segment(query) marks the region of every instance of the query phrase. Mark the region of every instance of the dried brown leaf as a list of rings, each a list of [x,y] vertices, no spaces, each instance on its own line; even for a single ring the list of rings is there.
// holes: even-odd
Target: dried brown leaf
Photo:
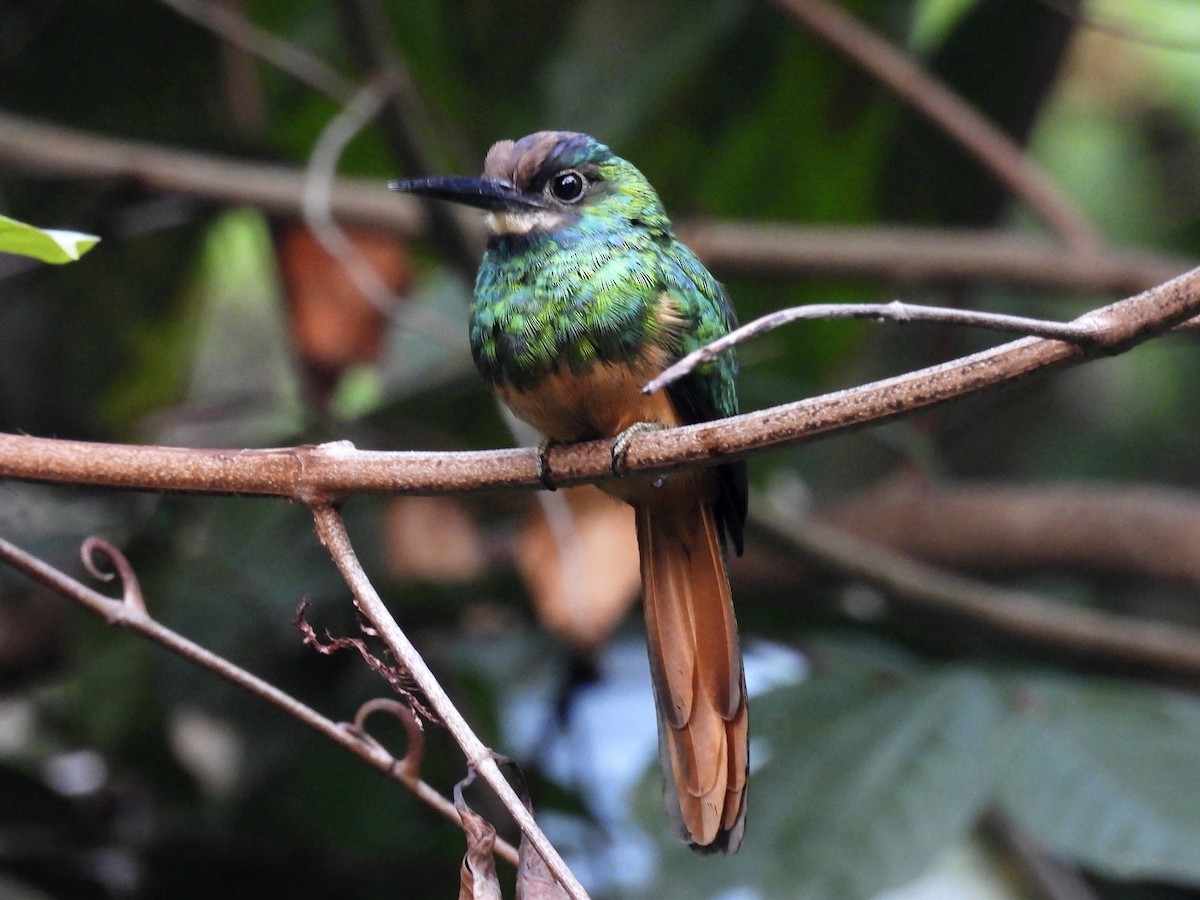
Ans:
[[[473,773],[455,787],[455,805],[459,813],[467,840],[467,848],[460,871],[460,891],[459,900],[503,900],[493,854],[496,836],[496,829],[480,815],[470,808],[463,798],[462,789],[474,779]]]
[[[335,638],[327,634],[328,641],[321,640],[307,619],[309,602],[305,599],[298,607],[295,625],[301,632],[303,643],[325,656],[350,648],[357,651],[370,668],[383,677],[405,701],[414,714],[422,717],[431,722],[440,721],[433,713],[415,694],[416,686],[409,671],[403,666],[393,661],[389,662],[372,652],[365,640],[360,638],[340,637]],[[376,632],[360,621],[359,626],[365,636],[374,637]]]
[[[570,896],[554,876],[542,857],[523,834],[519,850],[519,863],[516,887],[516,900],[569,900]]]

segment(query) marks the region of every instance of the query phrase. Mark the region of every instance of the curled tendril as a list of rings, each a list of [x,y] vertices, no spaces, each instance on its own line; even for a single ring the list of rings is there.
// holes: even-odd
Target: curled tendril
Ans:
[[[390,698],[376,698],[362,704],[357,711],[353,724],[345,726],[354,732],[359,739],[382,748],[378,741],[370,735],[366,728],[366,721],[374,712],[386,712],[401,722],[405,730],[407,742],[407,751],[403,758],[397,760],[392,768],[406,780],[414,782],[419,781],[425,748],[424,733],[419,720],[409,707],[405,704]]]
[[[527,784],[523,772],[518,764],[508,757],[494,751],[489,751],[485,758],[490,758],[499,766],[509,768],[513,773],[513,778],[516,782],[515,790],[526,807],[532,812],[532,805]],[[478,774],[480,759],[474,759],[467,762],[468,774],[455,785],[454,793],[456,806],[461,806],[463,802],[462,793],[473,784]]]
[[[91,536],[84,541],[81,547],[81,560],[86,570],[94,577],[103,581],[111,581],[115,578],[119,579],[121,585],[123,602],[142,615],[148,615],[140,583],[132,566],[121,550],[106,540],[97,536]],[[102,571],[97,564],[97,556],[104,556],[116,571]]]
[[[468,763],[468,771],[466,776],[456,783],[453,792],[455,805],[460,811],[464,808],[469,808],[466,803],[464,797],[465,790],[473,784],[478,775],[477,768],[472,764]]]

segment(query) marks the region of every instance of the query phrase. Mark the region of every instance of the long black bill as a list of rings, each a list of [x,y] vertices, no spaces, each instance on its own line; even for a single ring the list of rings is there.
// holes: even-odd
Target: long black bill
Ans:
[[[415,194],[443,199],[495,212],[517,209],[543,209],[546,204],[537,196],[522,193],[506,182],[483,178],[452,176],[440,177],[430,177],[392,181],[388,185],[390,190]]]

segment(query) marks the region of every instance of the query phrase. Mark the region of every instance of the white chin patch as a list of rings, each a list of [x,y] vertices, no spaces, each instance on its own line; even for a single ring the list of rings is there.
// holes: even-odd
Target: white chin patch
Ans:
[[[566,223],[566,215],[552,210],[523,210],[521,211],[497,212],[488,213],[485,219],[486,228],[494,235],[526,235],[532,232],[546,232],[556,230]]]

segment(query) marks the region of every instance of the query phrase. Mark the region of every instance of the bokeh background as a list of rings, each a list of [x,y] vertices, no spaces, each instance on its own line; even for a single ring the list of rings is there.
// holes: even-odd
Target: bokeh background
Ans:
[[[1200,8],[1188,0],[870,0],[837,4],[928,67],[1024,146],[1099,237],[1082,258],[963,151],[779,4],[744,0],[514,2],[343,0],[0,0],[0,212],[25,221],[98,233],[103,241],[81,263],[55,268],[0,254],[0,431],[43,436],[203,447],[269,447],[341,439],[376,449],[482,449],[532,441],[504,419],[471,365],[464,326],[478,222],[436,219],[383,187],[396,175],[477,172],[490,142],[547,127],[589,131],[638,164],[729,291],[743,321],[792,304],[903,299],[1065,320],[1184,271],[1200,252]],[[512,492],[448,498],[354,498],[345,509],[360,553],[389,605],[488,744],[521,763],[550,834],[597,897],[1181,898],[1200,890],[1200,711],[1193,682],[1167,667],[1009,632],[897,599],[759,523],[731,572],[750,675],[754,766],[747,843],[737,859],[698,859],[664,837],[631,537],[623,508],[586,491],[540,499]],[[402,790],[276,711],[4,570],[0,572],[0,897],[450,897],[457,889],[463,835]],[[1181,333],[1111,358],[880,427],[754,457],[754,504],[833,526],[890,551],[1048,605],[1060,616],[1103,614],[1118,628],[1154,620],[1199,630],[1198,357],[1194,337]],[[275,500],[165,496],[11,483],[0,484],[0,534],[76,575],[80,540],[101,533],[126,550],[158,618],[339,720],[388,688],[351,653],[322,656],[303,646],[293,621],[303,599],[318,630],[354,635],[352,605],[303,508]],[[755,410],[932,364],[1000,342],[996,335],[939,325],[795,324],[742,348],[741,405]],[[1059,255],[1072,280],[1004,261],[963,271],[872,263],[894,237],[971,238],[982,255],[1011,246]],[[359,268],[328,254],[298,212],[301,188],[336,167],[342,188],[381,195],[342,216]],[[788,263],[703,245],[701,227],[717,221],[757,246],[751,223],[808,255]],[[257,207],[231,164],[273,163],[292,176],[289,201]],[[442,730],[429,726],[424,777],[448,794],[464,761]],[[199,156],[137,176],[148,152],[202,153],[222,190],[198,188]],[[363,116],[350,101],[383,61],[395,92]],[[858,262],[822,258],[813,241],[863,241]],[[260,56],[282,46],[303,78]],[[380,723],[378,736],[401,749],[403,736]],[[213,31],[214,15],[250,45]]]

